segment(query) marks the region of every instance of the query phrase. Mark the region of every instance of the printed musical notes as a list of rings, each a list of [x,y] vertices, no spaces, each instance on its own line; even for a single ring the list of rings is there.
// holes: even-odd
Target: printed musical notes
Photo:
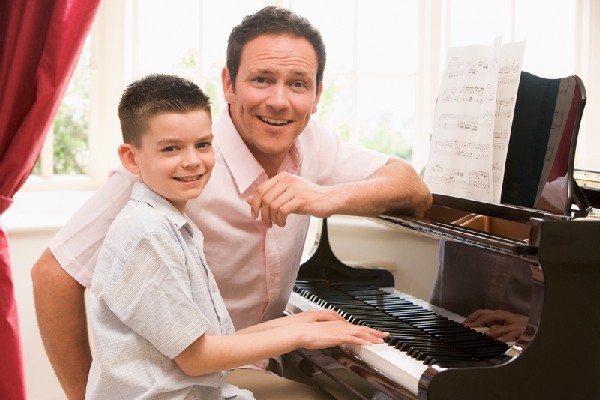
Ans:
[[[498,37],[493,46],[469,46],[454,48],[449,50],[436,107],[428,162],[425,172],[425,180],[432,192],[491,202],[500,202],[503,175],[520,75],[525,43],[521,42],[502,45]]]

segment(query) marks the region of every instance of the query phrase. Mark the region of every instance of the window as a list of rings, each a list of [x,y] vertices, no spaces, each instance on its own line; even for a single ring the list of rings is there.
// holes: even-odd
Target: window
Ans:
[[[323,94],[316,115],[324,124],[347,140],[359,142],[369,147],[410,160],[418,171],[426,164],[430,129],[446,48],[474,44],[491,44],[495,36],[502,36],[503,41],[527,40],[523,70],[549,77],[576,74],[581,76],[589,93],[600,91],[600,82],[589,73],[600,62],[590,50],[597,43],[600,32],[589,22],[600,15],[600,6],[589,0],[579,0],[570,2],[545,0],[501,0],[489,3],[476,0],[403,1],[389,0],[304,0],[300,1],[226,0],[217,1],[199,0],[108,0],[102,2],[80,62],[33,175],[26,186],[32,188],[44,184],[94,188],[104,180],[109,169],[117,165],[116,148],[121,141],[116,109],[120,95],[127,83],[153,72],[174,73],[195,80],[212,98],[215,116],[225,108],[221,92],[220,77],[229,30],[246,15],[267,4],[276,4],[293,9],[310,20],[322,33],[328,52]],[[588,129],[598,112],[598,103],[588,102],[581,131],[576,166],[600,170],[600,158],[590,149],[600,145]]]

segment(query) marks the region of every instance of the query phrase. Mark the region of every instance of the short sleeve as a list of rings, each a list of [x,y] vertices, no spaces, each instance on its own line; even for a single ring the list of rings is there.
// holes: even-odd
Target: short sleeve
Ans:
[[[127,258],[118,260],[111,268],[103,286],[99,288],[99,296],[119,320],[148,341],[162,353],[171,359],[176,356],[212,326],[192,298],[189,278],[187,273],[185,256],[180,246],[176,244],[166,231],[149,232],[134,243],[128,244]]]
[[[106,183],[96,192],[89,199],[74,215],[68,222],[50,241],[49,247],[54,256],[65,271],[81,284],[89,288],[91,283],[93,272],[101,245],[111,223],[129,199],[136,176],[128,172],[122,167],[111,172]]]

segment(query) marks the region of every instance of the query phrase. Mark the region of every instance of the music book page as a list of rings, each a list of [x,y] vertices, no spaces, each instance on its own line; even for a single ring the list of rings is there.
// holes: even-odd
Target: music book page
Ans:
[[[505,163],[525,46],[525,42],[518,42],[502,45],[498,38],[492,46],[468,46],[449,49],[448,55],[435,110],[428,162],[426,166],[424,179],[432,192],[488,202],[500,202]]]

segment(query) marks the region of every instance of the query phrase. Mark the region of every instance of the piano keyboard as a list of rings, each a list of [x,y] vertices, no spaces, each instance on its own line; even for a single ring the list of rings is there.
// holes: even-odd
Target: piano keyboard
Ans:
[[[481,365],[486,360],[502,355],[508,348],[506,344],[462,325],[459,316],[434,307],[418,299],[402,294],[375,287],[344,284],[332,286],[311,282],[297,282],[288,304],[288,311],[294,313],[313,309],[330,308],[335,310],[350,322],[361,325],[367,325],[380,330],[390,332],[390,336],[385,339],[385,343],[368,346],[347,345],[343,346],[366,363],[416,395],[420,378],[429,366],[455,367]]]

